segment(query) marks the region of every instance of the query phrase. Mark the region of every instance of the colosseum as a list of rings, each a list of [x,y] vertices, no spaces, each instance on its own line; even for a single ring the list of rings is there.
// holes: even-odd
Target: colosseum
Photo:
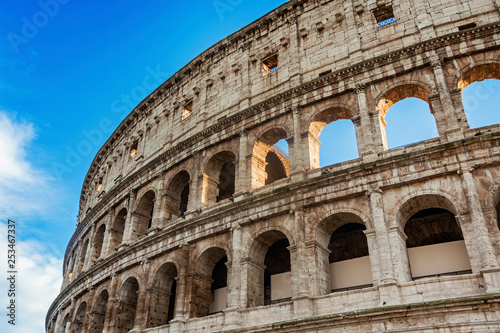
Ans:
[[[65,251],[63,289],[48,311],[45,328],[48,333],[189,332],[500,332],[500,124],[472,129],[462,103],[462,90],[474,82],[500,78],[500,0],[343,0],[291,0],[209,48],[171,77],[133,109],[97,153],[86,175],[81,193],[78,225]],[[388,149],[385,116],[392,105],[411,96],[426,102],[435,121],[437,137],[393,149]],[[325,126],[338,120],[351,120],[356,135],[357,158],[322,167],[319,163],[319,136]],[[275,144],[284,138],[288,152]]]

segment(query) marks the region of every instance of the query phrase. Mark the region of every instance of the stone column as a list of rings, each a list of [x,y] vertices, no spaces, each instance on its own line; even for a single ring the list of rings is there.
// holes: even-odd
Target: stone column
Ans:
[[[101,253],[101,257],[104,258],[110,255],[114,252],[114,249],[111,249],[111,248],[113,241],[113,231],[114,231],[112,223],[113,223],[114,212],[114,208],[109,208],[108,211],[106,221],[106,225],[105,236],[103,242],[103,247]]]
[[[482,267],[481,271],[486,285],[486,291],[490,293],[495,293],[500,291],[500,271],[493,246],[489,237],[485,218],[483,214],[481,205],[473,177],[471,169],[467,170],[462,173],[463,182],[469,208],[474,235],[478,249],[481,255],[481,261]]]
[[[293,140],[287,140],[289,145],[289,156],[290,176],[293,182],[299,181],[303,180],[303,175],[302,173],[305,169],[309,169],[309,165],[305,165],[303,157],[305,152],[304,153],[304,149],[301,135],[301,131],[300,106],[292,107],[293,125]]]
[[[380,115],[378,111],[370,112],[368,106],[366,95],[366,85],[361,83],[356,85],[355,90],[357,96],[360,120],[361,131],[357,130],[355,133],[362,132],[362,138],[357,137],[357,141],[362,140],[363,142],[364,151],[359,151],[360,156],[365,156],[364,159],[372,160],[377,158],[376,153],[387,149],[387,145],[384,133],[382,131],[382,127]],[[358,147],[360,146],[358,142]]]
[[[411,279],[411,275],[409,269],[409,262],[406,244],[407,236],[404,232],[399,225],[392,225],[389,229],[389,238],[392,251],[392,259],[394,272],[396,280],[400,283],[410,281]]]
[[[469,127],[463,105],[462,94],[462,90],[458,88],[450,90],[450,96],[452,101],[455,114],[457,118],[458,124],[463,130],[469,129]]]
[[[231,227],[232,235],[232,265],[231,274],[229,278],[228,304],[228,308],[241,308],[241,286],[243,281],[241,279],[241,272],[240,268],[241,264],[242,248],[241,249],[242,241],[242,228],[238,222],[233,222]]]
[[[380,304],[381,306],[385,305],[400,304],[400,292],[398,286],[397,286],[392,263],[392,256],[387,227],[385,221],[382,194],[382,190],[378,187],[367,192],[370,198],[370,202],[372,214],[373,224],[377,241],[377,253],[381,271],[381,282],[379,286],[380,300]]]
[[[160,230],[163,226],[163,222],[165,217],[163,213],[164,211],[165,202],[166,198],[165,199],[164,179],[163,172],[158,182],[158,187],[157,196],[155,197],[154,204],[152,220],[151,226],[150,230]]]
[[[454,140],[463,138],[463,133],[461,132],[449,91],[445,81],[445,79],[442,67],[442,60],[436,57],[431,61],[431,65],[439,92],[439,95],[445,116],[446,116],[447,129],[446,132],[448,140]]]
[[[85,271],[92,267],[93,252],[94,246],[93,248],[94,243],[95,231],[96,224],[94,223],[91,228],[88,239],[89,241],[86,254],[85,257],[85,262],[84,262],[82,271]]]
[[[134,231],[134,227],[133,214],[135,207],[135,202],[137,199],[137,190],[133,190],[129,192],[129,197],[127,205],[127,215],[125,219],[125,225],[123,238],[122,242],[122,246],[128,243],[133,239]]]
[[[148,316],[148,304],[146,295],[147,293],[147,281],[149,281],[149,278],[151,266],[151,262],[149,260],[145,260],[141,262],[142,269],[141,280],[139,291],[136,308],[136,316],[134,322],[134,326],[131,332],[135,331],[142,332],[146,328],[147,324]]]
[[[187,290],[187,286],[189,263],[190,247],[186,244],[179,249],[178,252],[180,256],[180,268],[178,273],[175,305],[174,318],[170,323],[170,332],[183,332],[185,322],[188,317],[187,307],[189,303],[187,299],[188,295]]]
[[[306,237],[304,211],[303,207],[297,207],[293,213],[296,243],[295,246],[295,251],[290,251],[292,267],[292,279],[291,283],[294,314],[295,317],[302,317],[311,316],[313,313],[313,304],[311,296],[310,279],[308,272],[308,262],[312,259],[306,255]]]
[[[238,161],[235,180],[235,192],[234,197],[236,202],[238,199],[242,199],[242,195],[250,190],[251,185],[250,184],[249,170],[247,168],[247,158],[248,134],[245,130],[241,130],[239,134],[239,146]]]
[[[203,172],[201,169],[202,160],[200,152],[194,152],[192,155],[194,168],[191,177],[190,181],[189,198],[187,210],[186,215],[188,215],[201,207],[201,187],[203,176]]]
[[[109,333],[113,332],[112,324],[114,324],[114,320],[117,309],[119,305],[118,296],[120,283],[121,279],[117,278],[118,274],[114,274],[108,291],[109,299],[108,297],[107,307],[105,315],[105,319],[103,327],[103,333]]]
[[[429,96],[429,105],[432,113],[435,119],[437,127],[439,137],[443,139],[447,139],[446,129],[447,131],[447,121],[445,112],[443,110],[441,103],[439,94],[436,94]]]
[[[368,229],[363,231],[366,236],[369,254],[370,263],[373,283],[373,285],[378,286],[381,282],[381,278],[380,263],[379,263],[377,242],[375,230],[373,229]]]
[[[465,193],[466,195],[471,217],[471,223],[473,224],[474,236],[479,251],[481,255],[482,268],[489,268],[498,267],[494,250],[488,235],[489,233],[486,225],[486,221],[483,214],[479,197],[471,171],[473,169],[462,172],[462,175]]]
[[[363,138],[363,129],[361,123],[361,116],[358,115],[351,118],[351,120],[353,123],[355,130],[358,154],[360,156],[362,156],[365,151],[367,151],[366,145],[367,143]]]

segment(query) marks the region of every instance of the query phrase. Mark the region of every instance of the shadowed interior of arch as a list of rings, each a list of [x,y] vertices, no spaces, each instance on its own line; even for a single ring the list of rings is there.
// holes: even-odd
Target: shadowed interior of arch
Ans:
[[[174,317],[175,309],[175,303],[177,284],[176,280],[178,276],[177,267],[172,263],[167,263],[162,265],[154,277],[153,283],[149,289],[149,306],[147,326],[148,328],[152,327],[156,327],[168,324]]]
[[[139,285],[137,279],[131,277],[125,281],[120,289],[117,300],[116,315],[114,321],[115,332],[120,333],[125,333],[130,331],[134,326],[136,314],[138,298]]]
[[[193,274],[196,278],[193,281],[193,287],[196,292],[192,296],[192,305],[190,310],[193,317],[202,317],[222,311],[227,307],[227,269],[226,264],[228,260],[226,252],[222,248],[214,247],[203,252],[203,253],[197,261]]]
[[[280,302],[291,299],[288,291],[291,277],[289,273],[291,272],[291,267],[290,254],[288,248],[290,245],[287,238],[282,238],[269,247],[264,262],[265,267],[264,274],[264,304],[266,305]]]
[[[287,136],[286,132],[280,128],[273,128],[262,134],[256,142],[253,149],[252,158],[252,188],[258,188],[289,176],[288,146],[285,140]]]
[[[367,240],[363,231],[367,229],[364,224],[356,223],[346,223],[334,231],[331,236],[328,247],[330,251],[329,257],[330,271],[330,285],[331,291],[339,291],[357,289],[372,286],[372,279]]]
[[[104,328],[105,319],[108,303],[109,296],[108,292],[105,290],[98,295],[94,303],[91,313],[91,318],[90,322],[89,333],[102,333]]]
[[[462,233],[453,214],[449,210],[440,208],[427,208],[418,211],[410,217],[405,225],[404,231],[408,238],[406,241],[410,269],[413,279],[444,274],[449,275],[453,275],[467,273],[471,272],[469,260]]]

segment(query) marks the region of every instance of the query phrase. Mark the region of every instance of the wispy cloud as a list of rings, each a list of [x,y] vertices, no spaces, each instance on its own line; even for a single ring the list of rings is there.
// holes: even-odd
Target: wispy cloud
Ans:
[[[62,268],[62,260],[54,256],[49,248],[37,241],[18,241],[16,244],[16,252],[17,256],[16,265],[17,272],[15,285],[16,315],[15,327],[7,324],[8,317],[3,316],[0,326],[6,328],[5,332],[28,333],[36,333],[44,331],[45,319],[46,312],[52,302],[59,293],[62,281],[61,266]],[[6,237],[0,237],[0,253],[6,252],[7,248],[7,242]],[[7,279],[3,278],[0,281],[0,290],[6,291],[11,287]],[[9,304],[10,300],[6,292],[2,292],[0,299],[2,304]],[[2,235],[6,235],[6,223],[0,222],[0,230]],[[1,260],[2,271],[6,273],[6,260]]]
[[[1,151],[0,158],[0,216],[8,216],[12,218],[20,218],[44,215],[53,205],[53,188],[51,185],[51,178],[42,171],[35,168],[31,162],[37,157],[29,150],[36,136],[35,130],[33,124],[16,118],[15,114],[10,114],[4,111],[0,111],[0,147]]]

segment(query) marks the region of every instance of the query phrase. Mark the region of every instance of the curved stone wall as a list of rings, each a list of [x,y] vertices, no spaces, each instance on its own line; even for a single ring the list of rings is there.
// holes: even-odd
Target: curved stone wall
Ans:
[[[236,331],[329,332],[341,326],[350,331],[425,331],[431,325],[453,331],[485,331],[498,326],[500,275],[499,263],[500,125],[469,129],[461,98],[462,90],[475,81],[500,78],[500,16],[497,1],[318,1],[292,0],[208,49],[165,82],[130,113],[96,155],[82,186],[78,226],[68,245],[64,262],[64,280],[61,292],[49,310],[46,325],[47,332],[203,332]],[[438,137],[400,148],[388,149],[385,131],[385,114],[394,103],[412,96],[427,102],[435,119]],[[341,118],[353,121],[359,158],[319,168],[319,135],[325,126]],[[282,152],[275,144],[285,138],[290,151]]]

